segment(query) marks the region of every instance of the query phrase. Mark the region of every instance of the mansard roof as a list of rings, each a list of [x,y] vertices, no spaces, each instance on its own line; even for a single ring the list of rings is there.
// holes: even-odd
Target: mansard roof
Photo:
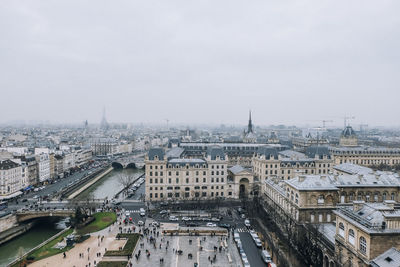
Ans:
[[[207,148],[207,156],[210,156],[211,158],[211,160],[216,160],[218,156],[220,158],[218,159],[225,160],[225,154],[223,148],[220,146],[212,146]]]
[[[278,159],[278,152],[276,148],[264,146],[265,147],[260,147],[257,153],[260,155],[264,155],[268,160],[271,156],[275,159]]]
[[[156,156],[157,156],[159,160],[163,160],[164,158],[164,154],[165,156],[164,150],[161,148],[151,148],[148,153],[148,156],[149,160],[154,160]]]
[[[351,126],[347,126],[342,132],[342,136],[345,137],[351,137],[356,136],[355,132]]]
[[[307,157],[312,158],[316,158],[314,157],[318,156],[318,158],[323,158],[323,156],[328,156],[326,157],[330,158],[330,153],[328,147],[322,146],[311,146],[307,148],[305,153]]]

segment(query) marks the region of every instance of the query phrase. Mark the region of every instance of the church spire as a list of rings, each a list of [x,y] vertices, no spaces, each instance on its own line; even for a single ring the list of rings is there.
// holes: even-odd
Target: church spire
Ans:
[[[249,116],[248,129],[247,133],[253,133],[253,128],[251,116],[251,110],[249,110]]]

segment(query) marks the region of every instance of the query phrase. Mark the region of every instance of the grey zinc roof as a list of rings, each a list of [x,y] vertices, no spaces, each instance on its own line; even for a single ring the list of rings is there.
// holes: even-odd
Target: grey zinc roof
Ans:
[[[6,170],[18,167],[19,165],[20,167],[20,165],[8,159],[6,160],[0,161],[0,169],[2,170]]]
[[[232,167],[228,169],[228,170],[234,174],[237,174],[243,171],[249,171],[249,170],[245,168],[240,165],[236,165]]]
[[[270,147],[265,146],[260,148],[259,148],[257,153],[261,155],[265,155],[266,158],[270,158],[271,156],[275,159],[278,159],[278,153],[276,148]]]
[[[352,127],[351,126],[347,126],[342,132],[342,136],[347,137],[354,136],[356,135]]]
[[[334,213],[343,217],[346,217],[347,220],[361,228],[364,231],[370,233],[374,232],[389,233],[400,233],[400,229],[396,228],[382,228],[382,224],[385,220],[385,218],[391,215],[398,217],[399,213],[398,209],[389,206],[384,203],[374,203],[361,201],[360,205],[362,205],[361,209],[356,210],[351,206],[340,206]]]
[[[378,187],[376,186],[385,187],[393,187],[400,186],[400,182],[397,174],[389,173],[380,173],[378,174],[368,174],[346,175],[337,175],[335,184],[339,187],[346,187],[350,186],[352,187],[356,186],[369,187]]]
[[[220,159],[223,160],[225,159],[225,154],[222,147],[218,146],[211,146],[213,147],[208,147],[207,152],[207,156],[210,156],[211,158],[211,160],[216,160],[216,159],[218,155]]]
[[[280,151],[279,154],[284,157],[294,159],[302,159],[306,158],[306,155],[304,153],[296,152],[298,151],[288,150],[283,150],[285,151]]]
[[[314,157],[318,156],[318,158],[323,158],[321,157],[325,155],[329,157],[330,157],[330,153],[328,147],[322,146],[311,146],[307,148],[305,153],[307,157],[312,158],[316,158]]]
[[[334,181],[331,176],[309,175],[305,175],[307,176],[302,176],[302,181],[299,176],[289,180],[284,181],[287,183],[287,184],[299,190],[316,190],[314,191],[323,190],[340,190],[334,185]]]
[[[372,260],[371,265],[373,267],[399,267],[400,265],[400,251],[393,247],[391,248],[375,258],[376,259]]]
[[[168,151],[167,151],[166,155],[168,159],[176,158],[180,158],[184,152],[186,150],[183,148],[179,147],[175,147],[173,148]]]
[[[364,174],[373,173],[373,170],[370,168],[354,164],[350,163],[341,163],[343,164],[335,165],[333,168],[336,170],[350,174]]]
[[[148,156],[149,160],[154,160],[155,156],[159,156],[158,157],[159,160],[163,160],[164,158],[164,154],[165,156],[164,150],[161,148],[151,148],[148,153]]]

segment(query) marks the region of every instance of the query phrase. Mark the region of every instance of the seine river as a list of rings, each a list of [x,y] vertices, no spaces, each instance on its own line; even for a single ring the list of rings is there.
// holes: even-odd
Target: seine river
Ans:
[[[4,266],[16,258],[20,249],[27,251],[38,245],[65,228],[65,219],[63,220],[42,220],[38,223],[30,230],[24,234],[0,246],[0,266]],[[114,170],[76,197],[81,200],[89,198],[92,199],[103,199],[107,197],[109,199],[113,198],[123,187],[120,183],[118,177],[120,174],[131,175],[137,177],[143,174],[143,170],[131,169],[125,169],[121,170]]]

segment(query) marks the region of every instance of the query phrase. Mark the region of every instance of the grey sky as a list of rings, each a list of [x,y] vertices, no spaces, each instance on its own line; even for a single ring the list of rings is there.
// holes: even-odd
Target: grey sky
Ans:
[[[371,0],[349,1],[186,1],[97,1],[3,0],[0,4],[0,87],[1,93],[0,122],[19,120],[49,120],[55,122],[99,122],[104,104],[107,110],[107,120],[117,122],[163,122],[166,117],[172,122],[191,123],[246,123],[248,109],[253,109],[255,124],[292,124],[309,123],[321,119],[333,119],[338,125],[342,124],[341,116],[348,114],[356,116],[355,123],[368,123],[374,125],[399,125],[400,104],[400,1]]]

